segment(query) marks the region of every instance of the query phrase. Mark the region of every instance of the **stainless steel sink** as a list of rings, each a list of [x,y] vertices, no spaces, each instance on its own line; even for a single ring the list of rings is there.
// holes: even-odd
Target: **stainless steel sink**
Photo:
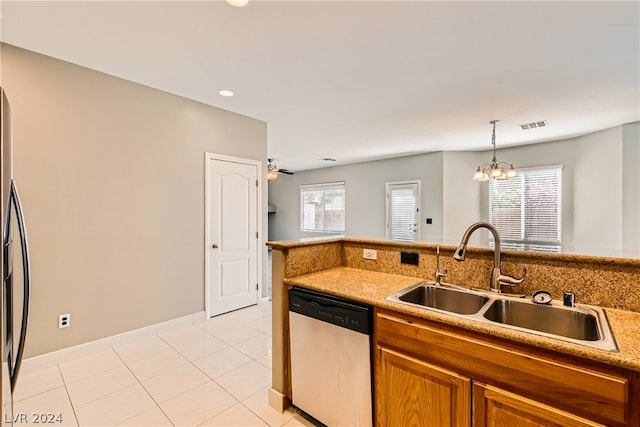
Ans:
[[[599,328],[597,316],[591,313],[567,307],[556,307],[531,303],[524,301],[502,300],[495,300],[482,315],[487,319],[494,322],[561,336],[572,339],[590,341],[597,341],[603,338]]]
[[[443,311],[469,315],[477,313],[489,300],[487,296],[480,294],[446,288],[434,285],[424,284],[410,290],[397,297],[400,301]]]
[[[531,301],[495,293],[486,293],[455,285],[446,284],[438,285],[433,282],[427,282],[407,288],[388,297],[387,300],[429,310],[443,313],[483,323],[543,336],[609,351],[618,351],[604,311],[599,307],[576,304],[576,307],[567,307],[555,300],[546,305],[538,304]]]

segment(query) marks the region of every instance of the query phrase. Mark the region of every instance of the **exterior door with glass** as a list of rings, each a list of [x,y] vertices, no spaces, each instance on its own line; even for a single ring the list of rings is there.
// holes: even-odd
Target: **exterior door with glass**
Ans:
[[[420,181],[386,182],[386,238],[393,241],[412,242],[416,241],[419,235],[419,209]]]

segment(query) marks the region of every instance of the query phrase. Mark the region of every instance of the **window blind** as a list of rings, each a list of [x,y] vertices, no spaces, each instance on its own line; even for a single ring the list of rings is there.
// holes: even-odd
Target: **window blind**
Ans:
[[[489,186],[489,213],[490,221],[500,233],[505,248],[556,252],[560,250],[561,236],[561,178],[562,166],[549,166],[540,168],[522,169],[518,171],[518,176],[507,180],[491,180]]]
[[[345,186],[344,182],[331,183],[308,185],[303,185],[300,188],[301,204],[301,231],[312,232],[345,233]]]
[[[391,215],[390,232],[391,240],[398,241],[412,242],[415,241],[416,215],[416,195],[413,187],[406,187],[399,186],[399,188],[391,188],[389,192]]]

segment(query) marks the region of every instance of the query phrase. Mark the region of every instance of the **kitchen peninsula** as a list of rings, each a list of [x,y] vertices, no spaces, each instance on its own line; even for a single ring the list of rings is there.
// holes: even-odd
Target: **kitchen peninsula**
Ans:
[[[492,417],[513,420],[525,417],[533,425],[546,419],[569,425],[640,425],[640,291],[640,260],[508,251],[502,253],[502,267],[506,274],[518,275],[527,266],[527,278],[521,285],[508,291],[531,295],[535,290],[548,290],[556,300],[566,291],[574,293],[579,303],[604,307],[619,352],[606,351],[389,301],[387,297],[409,286],[433,279],[436,269],[436,245],[347,238],[323,240],[267,243],[273,250],[273,372],[270,405],[281,410],[290,404],[291,392],[287,290],[294,285],[365,303],[374,307],[374,338],[376,425],[393,425],[409,414],[421,417],[420,411],[435,410],[429,404],[419,408],[406,407],[387,392],[398,389],[392,383],[395,374],[405,375],[403,382],[419,388],[432,386],[434,376],[442,384],[449,384],[445,394],[450,404],[439,408],[442,422],[469,425],[472,417],[475,425],[483,425]],[[440,269],[449,271],[445,282],[488,290],[493,260],[493,250],[468,248],[466,262],[456,263],[452,257],[456,247],[441,246]],[[418,265],[400,263],[402,251],[417,254]],[[375,260],[363,258],[364,249],[376,251]]]

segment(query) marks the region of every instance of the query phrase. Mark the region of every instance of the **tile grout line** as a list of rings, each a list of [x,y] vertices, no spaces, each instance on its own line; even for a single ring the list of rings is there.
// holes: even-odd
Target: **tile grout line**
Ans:
[[[68,385],[86,380],[94,376],[84,377],[71,383],[68,383],[62,371],[59,363],[55,365],[62,381],[62,385],[59,385],[49,389],[36,393],[15,401],[15,403],[19,403],[42,395],[61,388],[65,387],[65,392],[69,400],[70,405],[74,413],[74,416],[76,420],[76,424],[80,426],[76,411],[76,406],[81,406],[92,402],[102,397],[108,396],[113,393],[108,393],[108,394],[86,402],[81,405],[75,405],[71,397],[68,389]],[[99,375],[116,370],[118,368],[114,368],[99,373],[95,375],[95,376]]]
[[[250,359],[248,362],[236,367],[230,371],[223,373],[218,377],[226,375],[239,369],[246,366],[253,361],[259,365],[271,370],[271,368],[266,367],[260,363],[257,359],[243,352],[239,349],[235,348],[236,345],[254,338],[254,337],[248,339],[240,342],[234,345],[229,344],[219,338],[209,331],[206,331],[216,338],[228,345],[226,348],[210,354],[212,355],[229,348],[236,350]],[[268,426],[270,426],[270,424],[256,413],[246,406],[241,400],[237,398],[228,390],[196,365],[194,364],[195,360],[190,362],[193,366],[205,375],[212,381],[233,398],[236,402],[232,407],[238,404],[243,406]],[[228,408],[198,424],[200,426],[214,418],[229,409]],[[266,389],[262,389],[246,397],[248,398]],[[269,336],[260,331],[256,331],[263,335]],[[198,360],[211,356],[208,355],[196,360]],[[254,330],[256,329],[246,325],[244,325]]]
[[[159,334],[170,331],[171,329],[153,334],[149,338],[156,337],[169,348],[176,352],[185,362],[184,364],[155,375],[145,380],[148,380],[180,368],[189,364],[208,379],[219,387],[233,399],[234,404],[200,423],[205,423],[212,418],[214,418],[239,403],[250,412],[263,422],[267,422],[244,404],[224,387],[194,363],[198,361],[224,350],[233,349],[249,359],[247,362],[235,367],[227,372],[218,375],[218,378],[247,366],[253,361],[259,366],[272,371],[271,367],[265,365],[258,360],[269,356],[269,351],[256,357],[241,350],[237,346],[249,341],[257,339],[265,339],[270,340],[271,336],[266,332],[244,322],[255,322],[267,317],[270,314],[264,312],[264,307],[262,307],[260,313],[251,313],[252,319],[243,321],[241,320],[242,316],[237,316],[237,318],[228,318],[240,326],[254,332],[256,335],[242,340],[236,343],[232,344],[219,337],[213,332],[201,326],[208,320],[195,322],[188,326],[196,327],[204,333],[203,337],[189,340],[183,344],[193,343],[211,337],[221,342],[225,347],[191,361],[166,339]],[[136,383],[118,390],[93,399],[78,405],[73,403],[68,386],[74,383],[69,383],[62,370],[60,361],[55,364],[57,373],[59,374],[62,380],[62,385],[21,399],[20,401],[29,399],[51,391],[62,386],[65,386],[65,393],[70,404],[77,426],[80,426],[77,410],[80,406],[88,404],[100,399],[122,392],[122,390],[140,385],[154,404],[171,424],[175,426],[175,424],[165,412],[138,376],[134,373],[129,365],[113,344],[101,351],[106,352],[111,352],[123,364],[126,369],[133,377]],[[110,369],[79,379],[75,382],[83,381],[98,375],[103,375],[121,368]],[[152,409],[148,408],[127,417],[126,419],[117,421],[116,424],[137,416]],[[166,401],[172,400],[189,392],[205,384],[201,384],[183,392]],[[224,330],[232,333],[234,328],[232,327]],[[186,326],[182,325],[172,329],[185,328]],[[252,394],[246,397],[246,399],[254,395]],[[262,316],[254,317],[258,314]],[[263,391],[263,389],[255,393]]]
[[[14,405],[39,396],[65,386],[64,381],[62,385],[60,385],[56,386],[49,389],[32,394],[13,401]]]
[[[264,422],[267,427],[272,425],[265,419],[246,405],[244,403],[242,400],[239,400],[240,405],[241,405],[263,422]],[[272,368],[265,366],[261,363],[255,358],[243,352],[239,349],[236,349],[234,344],[232,347],[243,354],[249,357],[255,362],[259,365],[264,367],[272,371]],[[259,332],[260,334],[265,336],[269,339],[271,338],[269,335],[260,330],[259,330],[252,326],[240,321],[242,323],[246,326]],[[245,400],[257,394],[262,392],[268,388],[264,388],[248,396],[243,400]],[[266,314],[255,319],[250,320],[252,321],[263,318],[269,316]],[[236,345],[240,344],[256,337],[254,337],[237,343]],[[290,421],[293,417],[290,418],[281,425],[283,425]],[[267,349],[267,355],[269,354]],[[259,357],[265,357],[263,355]]]
[[[204,328],[201,328],[210,335],[223,343],[228,346],[226,348],[230,347],[235,349],[245,355],[257,361],[258,360],[252,357],[252,356],[247,354],[236,346],[248,341],[256,338],[260,336],[264,336],[269,339],[271,339],[271,336],[255,328],[245,324],[242,325],[249,328],[258,333],[258,335],[245,339],[234,344],[229,343],[212,332]],[[220,349],[215,351],[210,354],[194,360],[199,360],[209,356],[224,349]],[[177,349],[167,342],[167,344],[179,352]]]
[[[173,420],[169,417],[150,393],[139,378],[136,375],[127,364],[118,352],[114,348],[113,350],[117,356],[122,362],[139,384],[151,399],[159,410],[161,411],[166,418],[171,424],[171,425],[175,427]],[[146,411],[143,411],[139,413],[122,420],[115,423],[114,424],[120,423],[141,414]]]
[[[109,396],[117,392],[121,391],[122,390],[117,390],[117,391],[109,393],[106,394],[90,400],[81,404],[77,405],[77,407],[83,406],[105,397]],[[90,377],[87,377],[69,384],[69,385],[83,381],[94,377],[100,375],[114,371],[118,369],[119,368],[115,368],[100,373]],[[75,413],[75,411],[76,406],[73,402],[68,391],[68,386],[66,382],[63,377],[64,384],[66,385],[64,385],[67,390],[68,395]],[[132,387],[130,386],[126,386],[128,387],[123,387],[125,388]]]
[[[200,426],[212,419],[221,414],[232,407],[238,404],[242,405],[242,401],[241,401],[232,394],[224,387],[213,379],[210,380],[220,387],[223,391],[233,398],[236,402],[230,407],[225,409],[209,418],[205,420],[201,423],[196,426]],[[245,364],[235,369],[237,369],[246,365],[246,364]],[[248,407],[247,409],[253,413]],[[226,375],[228,373],[226,373],[222,375]],[[254,415],[258,416],[258,415],[254,413]],[[262,420],[262,418],[258,417],[259,418]],[[252,396],[251,394],[249,397]],[[228,372],[229,373],[233,371]]]
[[[63,385],[72,410],[76,421],[76,426],[80,427],[80,425],[75,406],[70,396],[67,386],[67,382],[66,382],[59,363],[56,366],[63,382]]]
[[[212,337],[223,343],[227,347],[224,347],[202,357],[193,360],[190,360],[185,356],[173,345],[160,336],[157,337],[164,342],[188,361],[188,362],[193,364],[194,361],[202,359],[219,352],[226,349],[233,347],[233,345],[229,344],[213,334],[209,331],[203,328],[199,328],[203,331]],[[192,340],[182,344],[189,344],[200,340],[200,338]],[[193,325],[196,326],[198,325]]]
[[[210,354],[206,355],[201,358],[195,359],[193,361],[189,360],[188,363],[189,363],[200,372],[212,381],[233,398],[234,398],[238,404],[242,402],[232,394],[207,373],[194,363],[195,362],[218,353],[225,350],[232,349],[239,352],[250,359],[249,361],[234,368],[227,372],[222,373],[218,377],[228,374],[247,365],[253,361],[259,365],[271,370],[271,368],[267,367],[262,364],[255,358],[243,352],[239,349],[235,348],[235,346],[227,343],[208,331],[207,332],[215,338],[224,343],[227,347],[215,351]],[[161,337],[158,337],[177,352],[179,353],[179,351],[169,343]],[[217,414],[212,417],[202,422],[203,423],[216,416],[220,414]],[[241,342],[244,342],[256,337],[253,337]],[[264,358],[264,355],[260,356]],[[186,392],[181,394],[185,394]]]
[[[267,426],[271,427],[273,425],[267,421],[269,420],[264,419],[261,416],[246,405],[245,405],[243,401],[240,401],[241,406],[242,405],[257,417],[264,422]],[[253,396],[266,390],[268,390],[268,386],[251,395],[246,398],[245,399],[245,400]],[[281,424],[279,425],[282,426],[290,421],[294,416],[293,414],[288,420]]]
[[[218,337],[212,334],[208,331],[205,331],[228,346],[224,348],[214,352],[209,355],[202,357],[204,358],[217,353],[223,350],[231,348],[241,353],[250,359],[249,361],[243,364],[236,367],[231,370],[218,376],[226,375],[247,365],[253,361],[259,365],[265,367],[261,363],[251,356],[246,354],[240,350],[235,348],[235,346],[227,343],[223,341]],[[190,364],[196,369],[208,378],[208,380],[213,382],[219,387],[226,393],[235,400],[234,406],[239,403],[242,404],[242,402],[237,398],[228,390],[211,377],[205,372],[196,365],[194,364],[195,360],[191,361],[185,358],[188,362],[185,364]],[[132,374],[145,391],[169,421],[175,427],[174,423],[164,411],[160,405],[150,393],[144,385],[142,381],[133,373],[129,367],[114,348],[114,351],[127,368]],[[171,348],[178,353],[183,357],[184,357],[173,345],[168,342],[163,338],[157,334],[157,337],[165,343]],[[187,393],[192,391],[197,388],[202,386],[204,384],[201,384],[175,396],[168,400],[174,399]],[[199,425],[201,425],[221,414],[229,408],[225,408],[225,409],[200,423]],[[154,378],[165,373],[178,369],[184,365],[180,366],[150,378]],[[256,413],[255,415],[262,420]],[[196,360],[201,360],[201,358]],[[248,407],[248,409],[253,413]],[[272,370],[268,368],[266,369]],[[126,418],[128,419],[132,417]]]
[[[215,417],[221,414],[230,408],[241,402],[237,398],[221,385],[217,382],[205,372],[196,365],[195,365],[194,361],[189,361],[187,362],[204,375],[210,381],[217,385],[222,390],[226,393],[233,399],[236,400],[234,404],[228,408],[226,408],[219,412],[206,419],[196,426],[200,426]],[[225,341],[226,347],[201,358],[196,360],[200,360],[209,356],[215,354],[219,352],[233,347],[234,346],[228,345]],[[230,371],[220,375],[220,376],[224,375],[249,363],[250,361],[242,365],[235,368]],[[201,385],[193,388],[188,391],[189,392],[197,388],[203,386]],[[183,395],[187,393],[186,392],[174,397],[175,398]],[[215,338],[220,339],[212,334]],[[173,348],[168,342],[167,344]],[[172,423],[173,424],[172,420],[170,420]]]
[[[238,403],[244,407],[250,412],[267,425],[265,426],[272,426],[269,422],[263,418],[258,414],[245,405],[242,400],[239,399],[234,396],[225,388],[214,379],[212,379],[215,383],[219,385],[221,388],[235,399],[236,399]],[[230,371],[220,375],[221,376],[226,375],[248,365],[252,361],[263,367],[264,367],[258,360],[249,355],[247,355],[240,350],[235,348],[235,346],[231,346],[231,347],[245,355],[251,359],[251,361],[237,367]],[[267,389],[268,388],[262,388],[256,392],[251,394],[245,398],[245,400]],[[201,425],[215,417],[213,416],[199,425]],[[290,421],[288,419],[283,425]],[[271,368],[265,367],[270,370],[271,372]]]

